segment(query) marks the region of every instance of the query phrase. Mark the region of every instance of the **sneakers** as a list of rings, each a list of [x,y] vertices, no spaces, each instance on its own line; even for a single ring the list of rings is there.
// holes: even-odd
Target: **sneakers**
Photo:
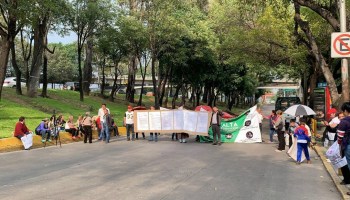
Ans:
[[[75,137],[74,135],[72,138],[73,140],[77,138]]]
[[[311,164],[311,161],[309,160],[308,159],[307,164]]]
[[[48,142],[51,142],[53,140],[49,139]]]
[[[47,141],[45,140],[41,140],[42,143],[45,143]]]

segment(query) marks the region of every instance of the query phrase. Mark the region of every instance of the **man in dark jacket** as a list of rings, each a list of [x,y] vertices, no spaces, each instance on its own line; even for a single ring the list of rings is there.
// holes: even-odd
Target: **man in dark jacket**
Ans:
[[[211,125],[213,133],[213,145],[221,145],[221,138],[220,127],[221,121],[223,114],[222,112],[218,110],[218,108],[214,106],[213,109],[212,117],[211,121]]]

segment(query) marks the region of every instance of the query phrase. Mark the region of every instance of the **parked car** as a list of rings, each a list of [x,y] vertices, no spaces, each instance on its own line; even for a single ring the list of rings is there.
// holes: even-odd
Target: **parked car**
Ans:
[[[90,91],[91,92],[100,92],[101,89],[100,88],[99,84],[97,84],[93,83],[92,85],[91,83],[89,87]]]
[[[296,104],[301,104],[301,101],[299,97],[278,97],[275,104],[275,111],[280,110],[284,111],[291,106],[292,106]]]
[[[80,90],[80,86],[79,82],[67,82],[65,83],[63,88],[67,90],[71,90],[78,91]]]
[[[15,88],[16,86],[16,79],[17,81],[16,77],[7,77],[9,78],[5,78],[3,85],[3,87],[8,87]],[[25,79],[21,79],[21,87],[26,87],[26,81]]]

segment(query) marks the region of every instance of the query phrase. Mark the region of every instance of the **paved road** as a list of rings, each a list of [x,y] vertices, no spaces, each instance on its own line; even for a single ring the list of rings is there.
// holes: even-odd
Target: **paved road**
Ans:
[[[133,142],[128,142],[123,138],[114,139],[110,144],[95,142],[91,144],[78,143],[65,145],[61,148],[57,147],[0,154],[0,199],[25,199],[125,199],[129,200],[142,199],[189,199],[193,200],[232,199],[262,200],[299,199],[314,199],[323,200],[341,199],[333,183],[324,168],[320,160],[315,159],[316,155],[312,151],[312,164],[295,165],[284,153],[278,153],[274,151],[276,144],[225,144],[220,147],[207,144],[202,144],[191,141],[186,144],[170,141],[169,136],[162,136],[158,143],[141,140]],[[267,138],[267,133],[263,136]]]

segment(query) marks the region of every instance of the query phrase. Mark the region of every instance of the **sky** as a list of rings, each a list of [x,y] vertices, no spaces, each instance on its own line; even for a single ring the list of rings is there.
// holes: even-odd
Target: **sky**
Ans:
[[[67,44],[75,42],[77,39],[77,37],[75,33],[73,32],[69,32],[71,33],[67,33],[70,35],[63,36],[63,37],[55,33],[49,33],[48,38],[48,43],[59,43],[61,42],[63,44]]]

